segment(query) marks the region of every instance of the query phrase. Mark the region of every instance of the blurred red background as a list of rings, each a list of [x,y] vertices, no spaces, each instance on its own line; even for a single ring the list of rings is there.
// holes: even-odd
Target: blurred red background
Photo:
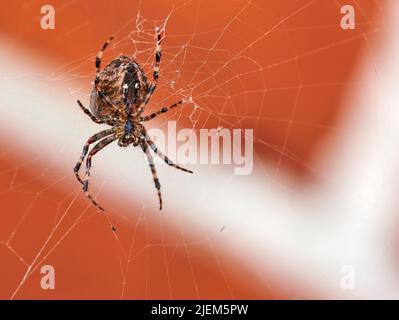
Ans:
[[[138,11],[146,29],[163,22],[169,13],[161,68],[161,84],[150,110],[175,99],[167,82],[174,79],[174,57],[178,56],[180,73],[176,85],[181,92],[191,95],[200,108],[195,112],[189,107],[168,116],[171,120],[178,114],[180,127],[209,128],[220,126],[231,128],[254,128],[256,157],[275,168],[276,177],[282,170],[296,179],[299,187],[320,178],[312,168],[313,155],[334,130],[343,112],[341,102],[354,83],[353,74],[365,48],[377,42],[380,15],[384,8],[384,1],[360,0],[353,3],[357,11],[356,30],[344,31],[339,26],[342,1],[329,0],[259,1],[246,2],[216,1],[50,1],[56,11],[56,30],[43,31],[40,27],[42,1],[17,1],[0,3],[0,29],[8,44],[0,50],[24,52],[44,64],[49,60],[57,67],[48,78],[67,83],[65,90],[77,89],[77,97],[88,103],[87,95],[94,76],[94,55],[111,34],[116,34],[116,40],[103,57],[106,64],[115,55],[133,50],[131,37]],[[189,230],[182,230],[166,224],[167,213],[160,215],[142,211],[139,199],[134,199],[136,206],[132,207],[104,195],[102,200],[114,209],[106,216],[97,213],[80,191],[72,174],[61,173],[39,156],[20,153],[12,140],[0,137],[2,148],[0,160],[0,196],[1,210],[0,239],[1,278],[0,297],[26,299],[69,298],[131,299],[142,298],[303,298],[321,295],[301,283],[280,283],[269,277],[268,286],[262,285],[240,260],[212,247],[212,240],[192,244]],[[41,290],[40,285],[40,265],[51,264],[57,269],[56,290]],[[150,73],[152,51],[141,50],[137,55]],[[16,292],[27,269],[33,262],[38,267]],[[178,50],[181,43],[189,43],[184,60]],[[112,232],[107,217],[117,226],[117,236]],[[72,95],[70,107],[80,112]],[[87,137],[82,134],[82,144]]]

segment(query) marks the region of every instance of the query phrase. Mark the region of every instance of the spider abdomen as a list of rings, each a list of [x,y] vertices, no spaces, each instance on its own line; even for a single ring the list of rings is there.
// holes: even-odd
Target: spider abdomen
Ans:
[[[129,115],[134,114],[137,108],[144,102],[148,88],[147,80],[144,72],[138,63],[126,56],[120,56],[107,65],[99,74],[91,94],[90,108],[93,114],[99,119],[111,125],[124,121]],[[120,119],[122,114],[124,119]]]

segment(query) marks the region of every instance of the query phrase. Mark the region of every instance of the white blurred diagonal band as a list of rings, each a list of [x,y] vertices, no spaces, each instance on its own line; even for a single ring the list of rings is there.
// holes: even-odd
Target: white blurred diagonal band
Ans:
[[[168,219],[162,219],[172,224],[184,225],[188,234],[208,234],[225,225],[226,229],[213,240],[219,251],[236,256],[266,284],[271,275],[274,280],[292,288],[293,298],[298,293],[318,292],[314,297],[341,298],[399,298],[398,266],[394,259],[395,224],[397,220],[396,200],[399,188],[397,181],[399,165],[399,89],[399,19],[392,19],[384,44],[378,51],[369,52],[358,71],[357,77],[361,80],[356,92],[349,92],[344,109],[351,112],[343,117],[341,126],[345,135],[335,135],[320,154],[317,166],[333,183],[306,189],[290,186],[289,177],[279,177],[279,182],[269,177],[268,172],[274,169],[256,161],[254,174],[247,176],[233,176],[230,170],[215,166],[199,166],[192,168],[195,172],[192,177],[158,165]],[[50,64],[30,58],[23,49],[7,48],[7,39],[1,37],[0,52],[0,86],[2,90],[0,97],[0,133],[12,144],[17,145],[23,156],[39,157],[45,162],[62,152],[59,169],[62,174],[69,175],[85,140],[90,134],[99,131],[99,127],[91,123],[80,111],[68,87],[61,81],[50,80],[47,76],[53,72]],[[155,206],[156,199],[150,174],[142,153],[129,148],[129,152],[120,152],[114,144],[95,161],[96,180],[113,183],[112,189],[121,200],[130,202],[134,191],[135,199]],[[348,265],[354,268],[355,284],[354,290],[344,290],[341,285],[342,267]],[[392,16],[399,16],[399,2],[393,2]],[[125,174],[130,167],[135,174]],[[78,97],[87,102],[87,96]]]

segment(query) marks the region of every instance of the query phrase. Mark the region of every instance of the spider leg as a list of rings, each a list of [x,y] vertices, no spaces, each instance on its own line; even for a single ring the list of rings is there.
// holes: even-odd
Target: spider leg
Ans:
[[[91,144],[105,137],[114,133],[115,133],[115,129],[113,128],[111,129],[107,129],[100,132],[90,137],[85,144],[80,158],[78,162],[76,164],[74,168],[74,172],[77,179],[82,185],[84,183],[83,182],[79,175],[79,171],[82,163],[83,163],[84,159],[88,152],[90,144]]]
[[[94,83],[94,87],[96,91],[100,97],[102,99],[119,114],[120,112],[118,108],[115,105],[106,95],[103,91],[98,89],[99,77],[101,62],[105,49],[108,47],[109,43],[113,40],[114,36],[111,36],[104,44],[101,49],[97,55],[95,62],[96,71],[96,75]]]
[[[157,39],[155,55],[155,61],[153,75],[153,81],[148,89],[147,95],[145,99],[144,104],[145,105],[147,104],[151,96],[155,90],[158,82],[159,76],[159,69],[161,58],[161,33],[159,29],[159,28],[156,29],[157,35]]]
[[[183,100],[181,100],[167,107],[162,108],[162,109],[147,116],[143,116],[139,118],[139,121],[148,121],[152,119],[161,114],[165,113],[171,109],[172,109],[182,104],[183,102]]]
[[[104,209],[94,200],[93,196],[89,193],[88,188],[88,182],[90,174],[91,162],[91,158],[99,151],[114,141],[118,138],[118,136],[114,134],[115,135],[105,137],[104,139],[99,142],[92,148],[87,157],[86,162],[86,172],[85,176],[83,180],[83,190],[86,196],[90,199],[93,204],[101,210],[104,211]]]
[[[166,156],[160,151],[159,150],[155,144],[151,139],[147,133],[145,129],[143,129],[145,140],[147,144],[166,164],[177,169],[184,171],[184,172],[193,173],[193,171],[186,169],[176,164]]]
[[[137,114],[140,114],[148,103],[157,86],[159,75],[159,69],[161,58],[161,32],[159,28],[156,28],[156,39],[157,37],[155,56],[155,61],[153,75],[153,80],[147,91],[147,93],[143,103],[141,105],[137,110]]]
[[[147,158],[152,174],[154,183],[157,190],[157,192],[159,200],[159,204],[160,206],[159,208],[161,211],[162,207],[162,197],[160,188],[161,186],[159,181],[154,163],[153,158],[148,147],[148,145],[145,140],[142,140],[140,144],[141,147],[144,153],[146,154]]]
[[[104,122],[100,120],[95,117],[88,109],[84,107],[82,103],[81,104],[80,100],[77,100],[77,102],[84,113],[88,115],[91,119],[93,121],[96,123],[101,124]]]
[[[114,37],[112,35],[103,45],[101,49],[97,55],[95,62],[96,74],[96,80],[98,83],[98,75],[100,71],[101,60],[103,56],[105,50],[111,41],[112,41]]]

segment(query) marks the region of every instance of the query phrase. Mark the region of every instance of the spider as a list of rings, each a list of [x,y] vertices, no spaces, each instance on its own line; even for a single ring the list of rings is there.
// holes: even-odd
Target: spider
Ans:
[[[82,184],[84,193],[98,209],[105,210],[95,200],[88,190],[91,164],[93,156],[109,144],[117,140],[120,147],[135,146],[140,146],[147,158],[159,199],[159,209],[162,210],[162,198],[160,184],[150,149],[162,159],[168,165],[189,173],[193,172],[175,164],[159,150],[149,136],[146,129],[142,123],[150,120],[182,104],[182,100],[151,114],[146,116],[142,115],[144,110],[156,88],[158,81],[161,56],[161,34],[159,28],[156,28],[156,43],[155,60],[152,84],[147,83],[147,78],[139,63],[127,56],[119,56],[111,62],[100,72],[101,60],[105,50],[113,38],[112,36],[104,43],[95,60],[96,76],[94,81],[90,99],[90,111],[77,99],[78,104],[82,110],[86,114],[97,124],[106,124],[112,127],[95,134],[89,138],[85,144],[80,158],[73,169],[78,181]],[[83,180],[79,174],[79,170],[86,157],[86,170]],[[89,153],[89,146],[98,141],[94,146]]]

